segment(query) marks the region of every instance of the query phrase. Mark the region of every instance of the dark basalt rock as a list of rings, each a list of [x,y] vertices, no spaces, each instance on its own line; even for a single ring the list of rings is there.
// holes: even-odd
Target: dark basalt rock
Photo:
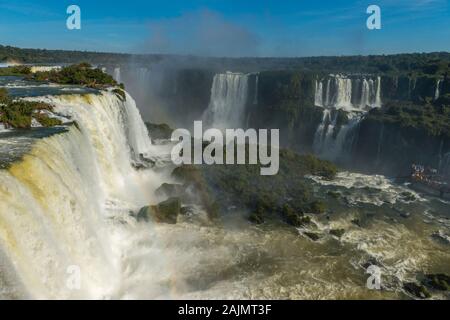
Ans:
[[[342,236],[345,232],[345,230],[343,229],[331,229],[329,232],[330,234],[339,238],[343,237]]]
[[[262,211],[258,210],[252,213],[251,213],[248,219],[251,222],[256,224],[260,224],[264,223],[264,217]]]
[[[180,184],[174,184],[164,183],[155,191],[156,195],[160,196],[164,195],[172,197],[175,196],[180,196],[184,191],[184,186]]]
[[[406,282],[408,283],[404,283],[403,287],[405,291],[414,296],[420,299],[424,299],[432,297],[431,296],[431,295],[427,289],[422,285],[412,282]]]
[[[189,216],[194,214],[194,208],[191,206],[184,206],[182,207],[181,207],[180,211],[180,215],[185,215]]]
[[[360,219],[352,219],[351,222],[357,226],[360,227],[362,226],[361,223]]]
[[[426,276],[425,274],[424,284],[435,290],[448,291],[450,290],[450,276],[449,276],[445,274],[427,274]]]
[[[142,220],[146,221],[153,220],[156,222],[161,223],[176,224],[178,215],[180,214],[181,208],[181,203],[179,198],[174,197],[153,206],[147,206],[142,208],[137,215],[137,220],[140,221]]]
[[[316,233],[312,232],[303,232],[303,234],[309,238],[314,241],[316,241],[320,239],[320,235]]]
[[[150,137],[153,139],[170,139],[172,134],[173,130],[170,126],[164,123],[162,124],[155,124],[146,122],[145,124],[149,132]]]
[[[403,218],[409,218],[411,214],[408,212],[403,212],[399,214],[401,215],[400,216]]]
[[[313,201],[310,205],[310,211],[315,214],[321,214],[325,212],[326,207],[324,203],[320,201]]]

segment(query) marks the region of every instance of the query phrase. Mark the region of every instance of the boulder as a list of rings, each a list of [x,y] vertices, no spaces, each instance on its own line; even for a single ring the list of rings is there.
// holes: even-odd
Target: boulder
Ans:
[[[194,214],[194,208],[191,206],[184,206],[182,207],[181,207],[180,211],[180,215],[185,215],[190,216]]]
[[[184,192],[184,188],[183,185],[179,184],[174,184],[164,183],[156,190],[155,194],[159,196],[163,196],[165,195],[170,197],[179,196]]]
[[[320,214],[324,213],[326,209],[326,205],[323,202],[319,201],[313,201],[310,205],[310,209],[312,213],[316,214]]]
[[[356,219],[352,219],[351,222],[357,226],[360,227],[362,227],[360,219],[354,218]]]
[[[406,292],[420,299],[424,299],[432,297],[431,296],[431,295],[427,289],[422,285],[418,284],[414,282],[406,282],[408,283],[404,283],[403,287]]]
[[[448,291],[450,290],[450,276],[449,276],[445,274],[426,274],[424,284],[435,290]]]
[[[320,239],[320,235],[316,233],[312,232],[304,232],[302,233],[313,241],[316,241]]]
[[[342,236],[345,232],[345,230],[343,229],[331,229],[329,232],[330,234],[339,238],[343,237]]]
[[[137,221],[145,220],[144,221],[154,220],[155,222],[162,223],[174,224],[177,222],[177,218],[180,213],[181,209],[181,203],[179,198],[173,197],[154,206],[147,206],[142,208],[137,215]]]
[[[250,214],[249,218],[248,218],[250,222],[257,224],[261,224],[264,223],[264,218],[262,213],[257,211]]]

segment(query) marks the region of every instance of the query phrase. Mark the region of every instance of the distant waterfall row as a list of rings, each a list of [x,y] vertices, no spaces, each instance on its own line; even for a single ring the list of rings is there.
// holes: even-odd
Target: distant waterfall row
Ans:
[[[316,80],[315,85],[315,105],[328,108],[337,108],[349,110],[367,110],[368,108],[381,107],[381,81],[379,76],[375,79],[369,78],[352,78],[340,75],[331,75],[326,79]]]

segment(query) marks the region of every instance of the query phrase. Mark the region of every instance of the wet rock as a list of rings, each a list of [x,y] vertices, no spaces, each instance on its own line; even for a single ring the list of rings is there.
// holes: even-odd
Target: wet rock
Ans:
[[[330,191],[327,192],[327,195],[335,199],[339,199],[341,195],[339,192],[330,190]]]
[[[381,268],[383,266],[381,262],[379,261],[378,261],[376,257],[370,257],[367,261],[362,264],[361,267],[367,270],[370,266],[377,266]]]
[[[183,193],[184,189],[184,186],[180,184],[174,184],[164,183],[155,191],[156,195],[161,196],[165,195],[170,197],[179,196]]]
[[[260,224],[264,223],[264,218],[262,214],[263,213],[256,212],[252,212],[254,213],[251,213],[248,219],[251,222],[256,224]]]
[[[151,219],[159,223],[163,223],[174,224],[177,222],[177,218],[180,213],[181,209],[181,204],[179,198],[173,197],[156,205],[143,207],[139,212],[137,216],[137,221],[148,221]]]
[[[184,206],[182,207],[181,207],[180,211],[180,215],[185,215],[189,216],[193,215],[195,211],[194,208],[195,207],[189,206]]]
[[[311,219],[309,216],[305,216],[298,214],[294,214],[296,213],[289,215],[286,217],[287,223],[295,227],[300,227],[308,225],[312,223]]]
[[[401,212],[400,215],[400,217],[405,218],[409,218],[410,217],[410,213],[408,212]]]
[[[323,202],[319,201],[313,201],[310,205],[310,211],[315,214],[320,214],[324,213],[326,209],[326,205]]]
[[[450,244],[450,236],[446,234],[443,230],[439,230],[435,232],[430,236],[433,238],[433,239],[443,244]]]
[[[426,276],[425,274],[424,284],[435,290],[448,291],[450,290],[450,276],[449,276],[445,274],[427,274]]]
[[[357,219],[352,219],[351,222],[356,225],[356,226],[361,227],[361,223],[360,219],[355,218]]]
[[[164,123],[160,124],[155,124],[146,122],[145,124],[146,124],[149,134],[152,139],[170,139],[172,134],[173,130],[170,126]]]
[[[316,241],[320,239],[321,237],[318,233],[310,232],[304,232],[302,233],[313,241]]]
[[[430,298],[432,296],[431,295],[427,289],[422,285],[418,284],[414,282],[408,282],[403,284],[403,287],[406,292],[412,295],[417,298],[422,299]]]
[[[329,232],[330,234],[339,238],[343,237],[342,236],[345,232],[345,230],[343,229],[331,229]]]

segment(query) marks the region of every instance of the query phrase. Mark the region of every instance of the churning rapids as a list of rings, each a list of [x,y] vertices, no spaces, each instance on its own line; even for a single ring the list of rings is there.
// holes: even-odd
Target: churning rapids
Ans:
[[[152,144],[133,98],[128,94],[123,102],[112,92],[38,96],[29,99],[45,100],[55,106],[55,114],[77,123],[45,134],[38,130],[22,139],[9,132],[0,133],[3,166],[0,172],[0,298],[101,299],[202,298],[406,298],[400,282],[415,278],[419,272],[448,273],[450,264],[449,244],[444,241],[450,232],[449,203],[420,196],[402,185],[395,185],[385,177],[343,172],[332,182],[310,177],[312,191],[329,205],[331,218],[313,217],[324,236],[315,243],[303,235],[305,231],[274,222],[258,226],[250,224],[240,213],[224,218],[223,225],[213,225],[200,220],[179,220],[176,225],[137,222],[130,213],[146,205],[164,200],[155,195],[155,190],[164,182],[172,182],[168,144]],[[366,289],[365,263],[375,260],[382,270],[382,292]],[[79,266],[81,273],[81,286],[79,290],[71,290],[67,283],[69,266]],[[157,163],[151,168],[137,170],[133,164],[142,160],[141,154]],[[340,240],[325,232],[332,228],[343,228],[347,231]],[[330,192],[339,193],[339,197],[329,197]],[[7,157],[10,152],[21,156]],[[406,212],[411,215],[406,218],[400,216]],[[29,146],[17,149],[17,144]]]

